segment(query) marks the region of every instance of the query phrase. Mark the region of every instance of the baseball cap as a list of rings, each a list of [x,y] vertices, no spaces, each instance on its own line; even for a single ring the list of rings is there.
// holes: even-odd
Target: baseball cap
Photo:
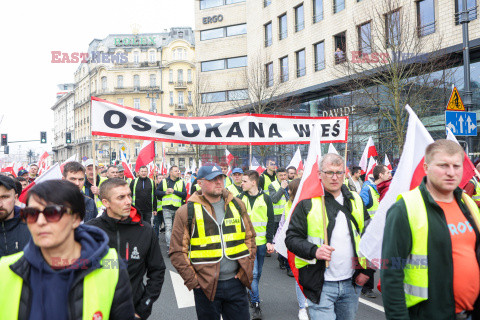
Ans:
[[[244,173],[242,169],[240,168],[234,168],[232,172],[232,174],[238,173],[242,174]]]
[[[25,174],[28,174],[28,171],[26,170],[19,170],[19,171],[17,175],[19,177]]]
[[[211,180],[215,178],[220,175],[226,176],[222,173],[220,166],[216,165],[211,165],[209,166],[202,166],[198,171],[197,179],[202,179]]]
[[[12,190],[13,188],[16,192],[14,180],[7,176],[0,175],[0,186],[4,186],[7,190]]]
[[[85,167],[89,167],[87,166],[93,165],[93,160],[91,159],[87,159],[85,162]],[[96,166],[98,166],[98,161],[95,161]]]
[[[122,165],[117,165],[118,171],[120,172],[124,172],[124,169]]]

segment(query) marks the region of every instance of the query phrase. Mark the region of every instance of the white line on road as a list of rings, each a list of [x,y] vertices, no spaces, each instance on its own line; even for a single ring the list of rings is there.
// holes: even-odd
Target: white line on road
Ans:
[[[362,298],[359,298],[359,302],[360,302],[370,307],[380,311],[383,312],[385,312],[383,307],[379,305],[369,301]]]
[[[170,270],[169,269],[170,273],[172,282],[175,295],[177,302],[178,308],[184,308],[191,307],[195,306],[193,291],[189,291],[185,285],[183,280],[180,275]]]

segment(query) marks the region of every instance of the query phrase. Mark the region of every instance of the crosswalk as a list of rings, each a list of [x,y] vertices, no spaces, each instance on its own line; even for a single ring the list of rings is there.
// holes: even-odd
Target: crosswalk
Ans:
[[[184,308],[191,307],[195,306],[193,291],[189,291],[185,285],[183,280],[179,274],[173,271],[169,270],[176,299],[177,305],[179,309]]]

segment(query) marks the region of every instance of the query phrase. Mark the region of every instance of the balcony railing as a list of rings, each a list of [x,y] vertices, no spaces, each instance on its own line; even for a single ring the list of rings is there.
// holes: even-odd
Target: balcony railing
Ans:
[[[477,6],[475,6],[467,9],[468,13],[468,16],[467,21],[471,21],[477,19]],[[454,16],[454,20],[456,25],[460,24],[463,20],[462,19],[462,14],[461,12],[457,12]]]
[[[334,58],[335,64],[338,64],[346,62],[346,59],[344,51],[338,51],[334,52]]]
[[[282,32],[280,32],[279,35],[279,40],[285,39],[288,35],[288,32],[286,31]]]
[[[295,32],[298,32],[304,29],[305,25],[304,22],[302,22],[295,25]]]
[[[313,19],[313,23],[316,23],[322,20],[323,20],[323,12],[318,14],[314,16],[313,15],[312,21]]]
[[[326,62],[323,61],[315,63],[315,71],[319,71],[320,70],[325,69],[325,63]]]
[[[265,42],[265,47],[268,47],[272,45],[272,39],[270,38],[268,39],[266,39]]]
[[[183,81],[177,81],[176,83],[175,81],[174,87],[178,89],[182,89],[187,88],[187,82]]]
[[[175,111],[186,111],[187,109],[186,105],[184,104],[175,104]]]
[[[192,153],[195,151],[193,146],[186,146],[182,147],[166,147],[165,149],[165,153],[168,154],[173,154],[188,153]]]
[[[114,89],[115,93],[119,93],[140,92],[160,91],[160,87],[156,86],[134,86],[132,87],[115,87]]]
[[[306,68],[299,68],[301,69],[297,69],[296,75],[297,73],[297,78],[300,77],[305,76],[306,72]]]
[[[417,27],[417,31],[418,37],[422,37],[433,33],[435,32],[435,29],[436,21],[433,22],[425,25],[419,26]]]

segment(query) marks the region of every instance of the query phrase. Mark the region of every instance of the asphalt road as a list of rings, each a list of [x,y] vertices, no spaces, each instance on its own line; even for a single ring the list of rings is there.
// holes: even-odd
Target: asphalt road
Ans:
[[[294,278],[288,277],[286,271],[279,269],[276,254],[269,258],[265,258],[265,261],[260,282],[260,294],[263,317],[263,319],[282,320],[293,320],[298,319],[298,305],[295,292],[295,282]],[[193,299],[193,293],[188,291],[183,284],[183,281],[171,264],[167,254],[167,248],[164,239],[164,234],[160,234],[160,239],[161,249],[167,268],[165,276],[165,280],[160,297],[154,304],[152,314],[149,319],[176,320],[192,320],[197,319]],[[382,304],[382,300],[379,292],[375,290],[378,298],[372,299],[361,297],[356,320],[370,320],[385,319]],[[377,271],[375,275],[377,284],[379,275]]]

